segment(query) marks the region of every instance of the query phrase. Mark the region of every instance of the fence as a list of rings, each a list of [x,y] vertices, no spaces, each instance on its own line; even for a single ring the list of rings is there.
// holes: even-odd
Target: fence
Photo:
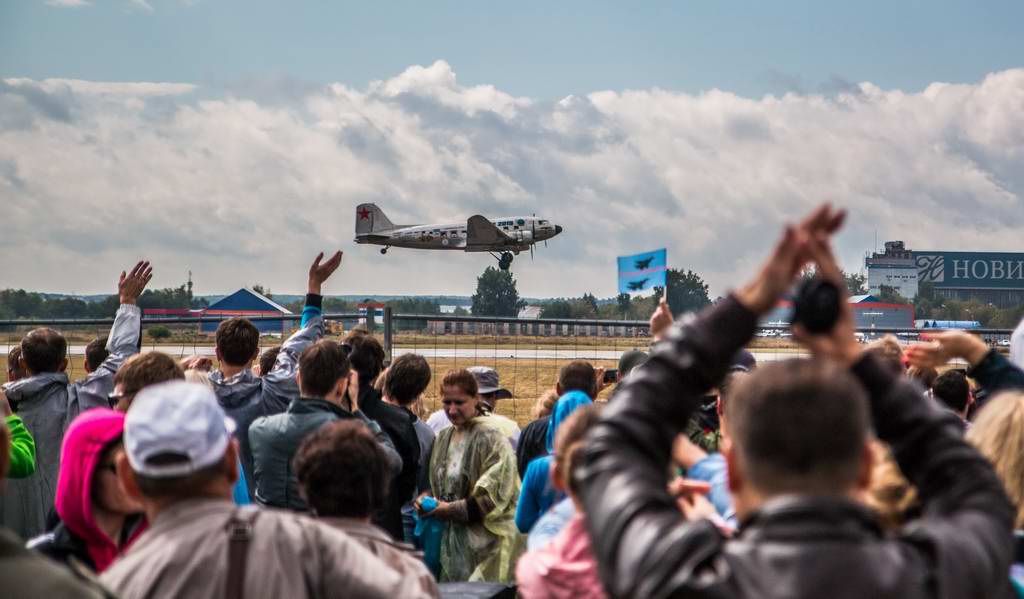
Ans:
[[[386,307],[381,323],[372,314],[325,314],[330,336],[337,337],[359,324],[380,335],[388,359],[406,353],[419,353],[429,360],[434,376],[424,397],[423,410],[428,413],[440,407],[440,381],[449,369],[479,365],[491,366],[498,371],[502,385],[512,393],[513,399],[499,402],[498,411],[524,424],[530,420],[536,398],[555,384],[560,367],[575,359],[587,360],[598,367],[616,368],[618,359],[625,350],[635,349],[646,350],[650,343],[647,322],[622,320],[529,319],[443,315],[396,314]],[[179,358],[194,354],[214,356],[213,334],[201,332],[202,323],[217,323],[227,317],[147,317],[143,321],[142,347],[144,351],[159,350]],[[58,328],[68,337],[71,359],[68,371],[72,379],[84,376],[83,356],[86,343],[107,333],[113,319],[59,319],[55,320],[0,320],[0,365],[5,365],[7,352],[31,328],[46,326]],[[760,363],[806,354],[787,337],[787,326],[765,324],[748,347]],[[914,341],[922,331],[915,329],[876,328],[859,330],[865,341],[892,332],[904,343]],[[994,345],[1009,337],[1013,331],[1000,329],[973,330]],[[271,320],[289,322],[289,331],[298,326],[299,315],[251,317],[252,321]],[[261,350],[280,344],[282,335],[264,335],[260,340]],[[168,329],[171,337],[159,340],[153,333],[160,326]]]

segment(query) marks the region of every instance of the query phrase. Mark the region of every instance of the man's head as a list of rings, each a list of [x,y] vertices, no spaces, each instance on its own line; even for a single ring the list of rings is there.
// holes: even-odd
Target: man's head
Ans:
[[[259,358],[259,362],[260,376],[263,377],[270,373],[273,369],[282,346],[278,345],[267,349],[263,351]]]
[[[726,418],[725,415],[726,410],[725,405],[738,384],[748,376],[750,372],[738,368],[734,368],[728,372],[719,384],[716,402],[716,411],[719,417],[720,427],[724,433],[726,428],[725,423]]]
[[[38,328],[29,332],[22,340],[20,345],[21,351],[20,365],[26,369],[28,375],[33,375],[54,372],[63,372],[67,365],[67,343],[62,334],[52,328]]]
[[[972,400],[970,386],[966,376],[962,371],[954,369],[945,372],[936,379],[932,387],[933,396],[944,406],[956,413],[963,419]]]
[[[358,373],[360,385],[372,385],[383,369],[385,354],[383,347],[377,339],[367,334],[353,334],[354,330],[348,337],[346,341],[351,350],[348,357],[352,368]]]
[[[618,362],[617,379],[619,381],[623,380],[631,371],[645,363],[649,359],[649,355],[643,351],[635,350],[628,350],[621,355]]]
[[[205,497],[230,500],[232,488],[238,477],[237,463],[238,457],[237,443],[232,437],[234,423],[226,417],[213,391],[202,385],[178,381],[151,386],[139,393],[126,417],[123,437],[124,453],[118,457],[117,470],[127,492],[141,500],[149,516],[170,505],[185,500]]]
[[[215,335],[216,352],[219,362],[234,367],[244,367],[254,360],[258,356],[260,332],[253,323],[246,318],[236,317],[220,322]]]
[[[730,391],[725,407],[732,443],[726,450],[729,472],[729,484],[741,516],[770,497],[786,494],[822,495],[849,495],[868,486],[870,482],[871,456],[869,445],[869,412],[866,394],[860,384],[848,371],[828,362],[807,360],[788,360],[763,367],[747,376]]]
[[[494,412],[497,400],[511,398],[512,394],[508,390],[501,387],[499,375],[495,369],[484,366],[474,366],[466,369],[473,375],[477,382],[478,386],[478,394],[482,403],[488,412]]]
[[[560,396],[572,391],[577,390],[584,392],[594,400],[597,395],[597,387],[596,372],[592,365],[588,362],[580,360],[576,360],[569,363],[560,370],[559,377],[556,388]]]
[[[115,409],[122,411],[127,411],[137,394],[147,387],[174,380],[184,380],[185,376],[184,372],[178,363],[168,355],[160,352],[149,352],[134,355],[125,362],[114,376],[114,392],[110,399],[116,399]]]
[[[86,346],[85,353],[85,362],[84,364],[86,373],[91,373],[97,370],[103,362],[110,355],[106,348],[109,337],[105,336],[93,340]]]
[[[343,346],[331,340],[321,340],[306,348],[300,356],[299,365],[298,380],[301,396],[309,398],[319,398],[342,397],[347,388],[350,365],[347,352]]]
[[[394,402],[402,406],[408,406],[414,403],[429,385],[431,378],[431,371],[427,360],[422,356],[415,354],[404,354],[392,362],[384,378],[383,394]]]
[[[7,378],[8,382],[13,382],[27,377],[28,374],[21,361],[21,357],[22,353],[20,344],[11,348],[8,354],[7,369]]]
[[[304,440],[294,458],[293,465],[303,496],[318,516],[367,519],[384,504],[389,486],[389,474],[386,454],[367,427],[360,421],[344,420],[323,426]]]

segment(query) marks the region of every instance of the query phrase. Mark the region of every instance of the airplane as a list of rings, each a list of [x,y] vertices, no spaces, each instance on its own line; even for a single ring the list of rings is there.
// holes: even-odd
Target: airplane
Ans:
[[[648,269],[655,258],[654,256],[644,259],[635,261],[635,268],[638,270],[643,270]]]
[[[640,280],[628,282],[628,286],[631,291],[637,291],[641,290],[649,279],[645,278]]]
[[[491,220],[481,215],[474,215],[461,224],[394,225],[379,207],[369,202],[356,206],[356,243],[385,246],[379,252],[384,255],[392,247],[439,250],[459,250],[467,252],[487,252],[497,259],[500,270],[509,270],[515,254],[528,250],[533,254],[533,246],[537,241],[546,241],[563,232],[563,227],[533,216],[508,217]]]

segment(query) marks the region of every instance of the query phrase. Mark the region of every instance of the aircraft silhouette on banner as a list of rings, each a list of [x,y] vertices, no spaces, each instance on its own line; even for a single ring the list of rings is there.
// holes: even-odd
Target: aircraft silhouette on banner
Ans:
[[[356,206],[355,243],[381,245],[381,254],[385,254],[390,247],[431,250],[459,250],[467,252],[487,252],[497,259],[501,270],[509,270],[514,256],[529,249],[532,258],[534,245],[539,241],[546,241],[561,233],[563,228],[535,215],[493,219],[478,215],[470,216],[465,223],[447,224],[394,225],[377,205],[369,203]]]
[[[641,280],[636,281],[632,281],[628,283],[629,289],[632,291],[637,291],[642,290],[649,279],[646,278]]]
[[[637,271],[638,270],[645,270],[649,268],[655,257],[652,256],[641,260],[636,260],[634,264]],[[643,280],[646,282],[647,279]]]

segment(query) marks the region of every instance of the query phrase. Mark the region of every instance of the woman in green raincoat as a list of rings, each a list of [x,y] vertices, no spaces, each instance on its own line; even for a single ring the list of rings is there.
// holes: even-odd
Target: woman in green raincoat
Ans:
[[[507,439],[496,429],[486,426],[477,418],[480,414],[475,377],[465,369],[449,371],[442,381],[442,399],[445,412],[453,426],[443,429],[435,440],[430,462],[430,485],[432,493],[439,505],[427,514],[445,523],[440,552],[441,582],[478,581],[510,583],[514,581],[515,564],[525,545],[524,539],[515,527],[514,519],[520,484],[514,453]],[[419,500],[416,507],[423,513]]]

